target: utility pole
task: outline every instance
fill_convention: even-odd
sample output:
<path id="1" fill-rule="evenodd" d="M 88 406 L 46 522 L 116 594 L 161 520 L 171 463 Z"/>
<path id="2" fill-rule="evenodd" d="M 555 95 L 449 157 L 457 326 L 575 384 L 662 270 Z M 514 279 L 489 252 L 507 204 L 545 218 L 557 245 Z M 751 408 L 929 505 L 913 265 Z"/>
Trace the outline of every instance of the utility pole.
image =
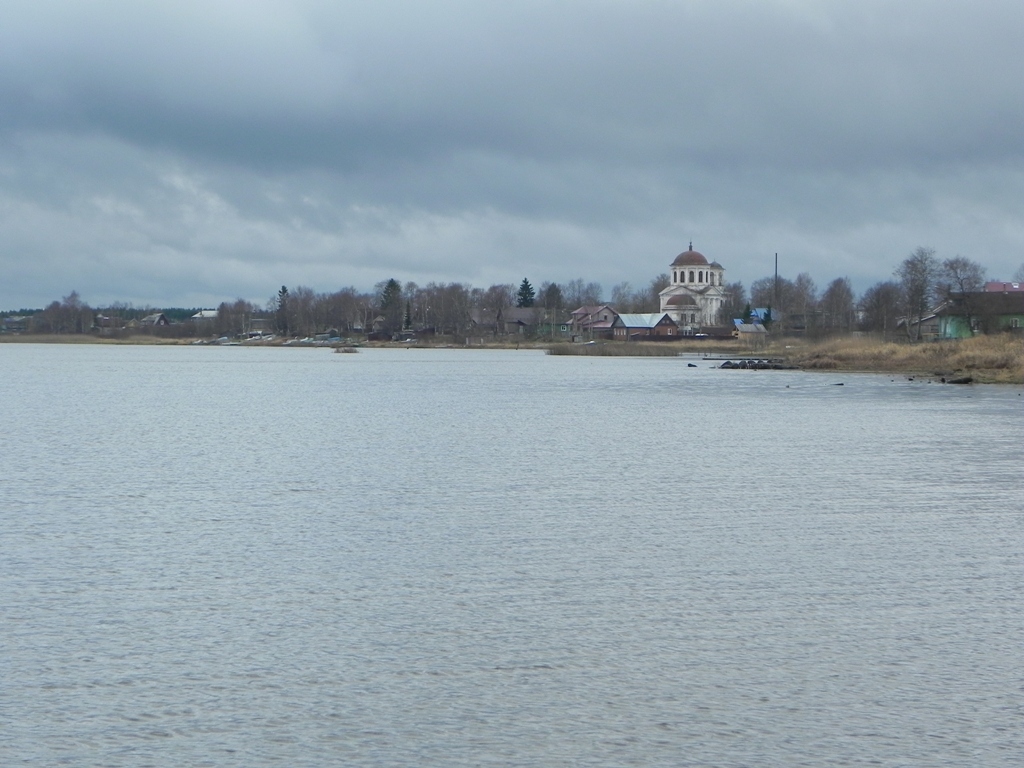
<path id="1" fill-rule="evenodd" d="M 776 322 L 776 317 L 775 313 L 778 312 L 778 254 L 776 251 L 775 256 L 774 278 L 773 287 L 773 307 L 769 309 L 773 326 L 774 326 Z"/>

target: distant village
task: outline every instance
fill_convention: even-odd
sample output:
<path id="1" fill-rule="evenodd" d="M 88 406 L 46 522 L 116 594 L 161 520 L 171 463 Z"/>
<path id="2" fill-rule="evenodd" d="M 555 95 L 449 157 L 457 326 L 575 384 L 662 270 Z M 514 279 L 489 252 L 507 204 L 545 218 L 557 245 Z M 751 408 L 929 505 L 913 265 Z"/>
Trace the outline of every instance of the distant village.
<path id="1" fill-rule="evenodd" d="M 372 294 L 348 288 L 325 294 L 306 287 L 281 287 L 263 307 L 241 299 L 212 308 L 136 308 L 123 303 L 93 309 L 75 291 L 42 309 L 1 313 L 0 335 L 89 334 L 105 339 L 143 335 L 201 343 L 318 344 L 357 340 L 404 342 L 431 339 L 484 343 L 489 340 L 612 341 L 669 341 L 679 339 L 737 339 L 754 349 L 774 335 L 816 338 L 863 333 L 890 340 L 929 341 L 1003 332 L 1022 333 L 1024 318 L 1024 264 L 1011 281 L 988 280 L 983 266 L 961 256 L 940 261 L 931 249 L 918 248 L 896 267 L 891 280 L 876 283 L 857 298 L 847 278 L 836 278 L 821 291 L 806 272 L 791 280 L 774 274 L 756 281 L 747 289 L 742 283 L 726 281 L 726 268 L 688 244 L 649 285 L 636 289 L 626 282 L 615 285 L 606 301 L 600 285 L 579 279 L 563 284 L 545 282 L 536 287 L 525 277 L 519 285 L 501 284 L 482 289 L 458 283 L 418 285 L 390 279 L 380 282 Z"/>

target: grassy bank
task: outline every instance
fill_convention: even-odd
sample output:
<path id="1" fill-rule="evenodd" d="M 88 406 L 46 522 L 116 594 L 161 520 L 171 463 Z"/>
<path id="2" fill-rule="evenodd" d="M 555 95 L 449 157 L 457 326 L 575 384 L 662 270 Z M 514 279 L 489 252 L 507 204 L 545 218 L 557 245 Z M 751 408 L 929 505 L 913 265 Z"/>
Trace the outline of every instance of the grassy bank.
<path id="1" fill-rule="evenodd" d="M 630 342 L 604 341 L 584 344 L 572 343 L 559 343 L 548 346 L 548 354 L 555 355 L 631 357 L 672 357 L 686 353 L 691 354 L 708 353 L 732 355 L 736 356 L 753 354 L 741 346 L 739 342 L 721 341 L 685 341 L 655 342 L 634 341 Z"/>
<path id="2" fill-rule="evenodd" d="M 2 334 L 0 338 L 0 343 L 53 344 L 95 344 L 118 345 L 181 345 L 190 344 L 194 339 L 164 338 L 141 334 L 119 338 L 102 337 L 91 334 Z"/>
<path id="3" fill-rule="evenodd" d="M 372 343 L 366 346 L 417 348 L 446 347 L 476 349 L 530 349 L 545 348 L 550 355 L 637 357 L 671 357 L 683 354 L 711 354 L 717 356 L 780 358 L 795 366 L 809 370 L 840 370 L 936 376 L 970 376 L 977 382 L 1024 384 L 1024 341 L 1018 336 L 1000 334 L 969 339 L 912 344 L 887 342 L 861 338 L 839 338 L 816 343 L 808 343 L 791 339 L 780 339 L 765 349 L 753 352 L 737 342 L 721 341 L 623 342 L 605 341 L 589 344 L 526 342 L 479 340 L 468 347 L 442 339 L 410 345 L 388 342 Z M 99 338 L 91 335 L 33 335 L 0 335 L 0 342 L 17 343 L 104 344 L 129 345 L 160 345 L 191 344 L 193 339 L 166 339 L 145 335 L 116 339 Z M 282 345 L 284 340 L 277 340 L 272 345 Z M 312 348 L 296 344 L 295 348 Z"/>
<path id="4" fill-rule="evenodd" d="M 981 383 L 1009 383 L 1024 384 L 1024 339 L 1006 334 L 967 339 L 911 344 L 847 337 L 814 343 L 782 339 L 755 353 L 737 343 L 700 341 L 652 342 L 602 342 L 591 344 L 556 344 L 549 347 L 548 354 L 557 355 L 644 357 L 649 356 L 676 356 L 682 353 L 704 353 L 740 357 L 752 356 L 783 359 L 790 364 L 807 370 L 839 370 L 953 377 L 969 376 Z"/>
<path id="5" fill-rule="evenodd" d="M 548 347 L 546 354 L 564 356 L 619 356 L 623 357 L 666 356 L 678 356 L 681 350 L 674 344 L 656 344 L 613 342 L 598 342 L 587 344 L 557 343 Z"/>
<path id="6" fill-rule="evenodd" d="M 865 339 L 845 338 L 776 350 L 792 364 L 807 369 L 884 372 L 948 376 L 953 374 L 971 376 L 978 382 L 1024 384 L 1024 339 L 1006 334 L 965 339 L 912 344 L 884 342 Z"/>

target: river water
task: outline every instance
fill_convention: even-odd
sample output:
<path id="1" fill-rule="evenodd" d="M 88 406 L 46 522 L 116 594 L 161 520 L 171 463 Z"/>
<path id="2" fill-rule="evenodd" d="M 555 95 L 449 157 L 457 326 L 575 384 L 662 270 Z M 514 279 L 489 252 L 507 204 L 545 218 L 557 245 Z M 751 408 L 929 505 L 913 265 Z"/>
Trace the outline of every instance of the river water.
<path id="1" fill-rule="evenodd" d="M 1020 387 L 945 386 L 903 376 L 717 370 L 702 360 L 547 357 L 537 351 L 365 350 L 351 356 L 310 349 L 58 346 L 0 344 L 0 414 L 4 470 L 0 493 L 0 764 L 7 766 L 1008 766 L 1021 764 L 1024 577 L 1023 399 Z"/>

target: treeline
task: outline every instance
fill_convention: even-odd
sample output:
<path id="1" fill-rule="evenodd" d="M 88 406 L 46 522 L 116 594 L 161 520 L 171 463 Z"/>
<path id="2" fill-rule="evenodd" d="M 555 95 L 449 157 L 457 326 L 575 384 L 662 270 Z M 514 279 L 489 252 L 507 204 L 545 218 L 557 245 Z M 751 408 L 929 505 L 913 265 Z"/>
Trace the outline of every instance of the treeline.
<path id="1" fill-rule="evenodd" d="M 307 286 L 283 287 L 262 306 L 242 299 L 223 303 L 208 317 L 192 319 L 199 309 L 152 309 L 119 304 L 93 309 L 75 291 L 41 310 L 6 313 L 4 327 L 8 331 L 65 334 L 97 332 L 108 335 L 139 333 L 180 337 L 218 335 L 238 336 L 257 331 L 302 338 L 333 330 L 343 335 L 376 332 L 387 335 L 403 330 L 428 330 L 439 335 L 462 336 L 483 318 L 494 319 L 512 307 L 536 307 L 551 322 L 565 322 L 567 313 L 581 306 L 604 303 L 602 285 L 579 278 L 565 283 L 543 282 L 536 289 L 525 277 L 519 285 L 496 284 L 484 289 L 461 283 L 402 284 L 393 279 L 381 281 L 371 293 L 348 287 L 332 292 L 319 292 Z M 748 291 L 740 281 L 725 284 L 725 300 L 717 322 L 728 326 L 734 318 L 750 317 L 751 308 L 768 308 L 772 331 L 813 336 L 837 335 L 857 330 L 888 336 L 920 332 L 920 321 L 931 309 L 956 294 L 970 312 L 970 294 L 983 290 L 986 277 L 983 266 L 960 255 L 940 261 L 931 248 L 919 247 L 895 268 L 892 279 L 878 282 L 857 298 L 847 277 L 835 278 L 821 290 L 807 272 L 790 279 L 772 275 L 753 281 Z M 659 292 L 669 285 L 669 275 L 661 274 L 637 289 L 625 282 L 614 285 L 606 302 L 622 314 L 660 311 Z M 1024 264 L 1014 278 L 1024 280 Z"/>
<path id="2" fill-rule="evenodd" d="M 405 329 L 429 329 L 438 335 L 462 335 L 474 324 L 473 315 L 492 317 L 514 306 L 537 306 L 548 310 L 552 318 L 560 317 L 567 309 L 602 302 L 602 286 L 579 278 L 562 284 L 543 282 L 531 301 L 525 304 L 514 284 L 497 284 L 483 289 L 460 283 L 399 284 L 394 278 L 378 283 L 373 292 L 362 292 L 352 286 L 331 292 L 319 292 L 307 286 L 283 287 L 263 306 L 243 299 L 223 302 L 207 317 L 194 318 L 201 309 L 175 309 L 137 308 L 122 303 L 93 309 L 75 291 L 42 309 L 3 313 L 5 331 L 48 334 L 94 333 L 114 337 L 139 333 L 178 338 L 244 335 L 256 331 L 303 338 L 333 329 L 344 335 L 375 332 L 386 334 Z"/>
<path id="3" fill-rule="evenodd" d="M 112 336 L 126 335 L 137 332 L 148 332 L 166 336 L 186 336 L 195 335 L 189 321 L 198 310 L 194 308 L 170 308 L 159 310 L 149 307 L 135 307 L 126 303 L 117 303 L 101 308 L 93 308 L 83 301 L 76 290 L 42 309 L 22 309 L 15 312 L 0 313 L 3 331 L 45 334 L 73 334 L 107 332 Z M 147 325 L 142 321 L 155 314 L 162 315 L 170 325 L 161 327 Z"/>
<path id="4" fill-rule="evenodd" d="M 482 315 L 491 318 L 512 307 L 535 306 L 549 311 L 552 317 L 560 317 L 566 309 L 601 302 L 602 290 L 600 284 L 579 279 L 563 284 L 544 282 L 536 292 L 526 278 L 518 288 L 512 284 L 496 284 L 484 289 L 460 283 L 430 283 L 424 286 L 409 281 L 403 285 L 394 279 L 378 282 L 373 293 L 362 293 L 351 287 L 328 293 L 319 293 L 305 286 L 290 289 L 284 285 L 267 305 L 266 311 L 273 316 L 275 331 L 290 336 L 306 337 L 331 329 L 347 335 L 355 332 L 391 334 L 405 329 L 418 330 L 428 329 L 438 335 L 462 336 Z M 257 308 L 241 300 L 230 305 L 222 304 L 218 311 L 218 323 L 223 315 L 226 322 L 221 330 L 239 332 L 245 324 L 245 313 L 258 314 Z"/>
<path id="5" fill-rule="evenodd" d="M 750 306 L 770 309 L 776 331 L 814 336 L 838 335 L 856 330 L 890 338 L 899 335 L 920 339 L 923 318 L 937 307 L 955 297 L 970 319 L 977 294 L 984 290 L 987 272 L 982 265 L 965 257 L 957 256 L 940 261 L 932 248 L 918 247 L 895 268 L 892 279 L 875 283 L 857 298 L 847 277 L 836 278 L 821 291 L 808 273 L 801 273 L 792 280 L 782 277 L 768 276 L 752 282 L 748 295 L 740 282 L 726 285 L 727 301 L 722 313 L 738 319 Z M 1014 275 L 1015 280 L 1024 280 L 1024 264 Z"/>

